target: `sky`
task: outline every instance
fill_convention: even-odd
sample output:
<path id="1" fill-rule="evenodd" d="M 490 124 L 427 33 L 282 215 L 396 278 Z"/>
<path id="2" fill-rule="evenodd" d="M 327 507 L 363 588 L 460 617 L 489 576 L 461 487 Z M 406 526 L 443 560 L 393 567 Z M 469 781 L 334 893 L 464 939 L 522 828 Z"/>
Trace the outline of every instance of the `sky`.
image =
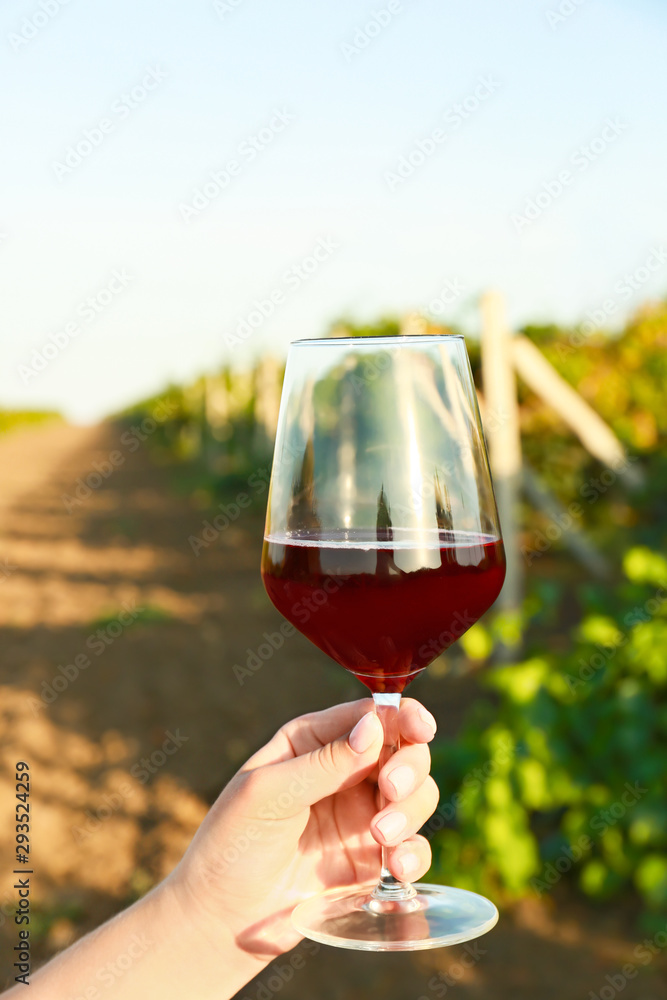
<path id="1" fill-rule="evenodd" d="M 664 196 L 667 5 L 657 0 L 509 0 L 377 0 L 373 2 L 289 0 L 142 0 L 4 0 L 0 14 L 3 143 L 0 224 L 0 407 L 58 408 L 76 422 L 93 422 L 165 386 L 229 362 L 241 369 L 263 352 L 283 356 L 291 339 L 323 335 L 337 318 L 364 320 L 419 310 L 476 332 L 479 294 L 492 287 L 505 293 L 510 323 L 598 321 L 602 311 L 612 328 L 648 298 L 663 297 L 667 288 L 667 201 Z"/>

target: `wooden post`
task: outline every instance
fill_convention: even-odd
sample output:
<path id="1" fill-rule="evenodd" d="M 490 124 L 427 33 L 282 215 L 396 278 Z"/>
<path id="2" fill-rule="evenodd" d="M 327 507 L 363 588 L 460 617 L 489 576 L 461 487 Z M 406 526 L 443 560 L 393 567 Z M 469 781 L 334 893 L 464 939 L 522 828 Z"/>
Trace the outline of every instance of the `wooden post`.
<path id="1" fill-rule="evenodd" d="M 205 408 L 206 420 L 212 436 L 217 440 L 223 440 L 226 436 L 225 432 L 229 421 L 229 402 L 224 373 L 214 375 L 206 375 L 205 380 Z"/>
<path id="2" fill-rule="evenodd" d="M 427 319 L 419 313 L 414 312 L 405 316 L 401 322 L 399 331 L 401 336 L 414 336 L 427 334 L 429 331 L 429 324 Z"/>
<path id="3" fill-rule="evenodd" d="M 485 434 L 488 440 L 490 460 L 507 560 L 507 575 L 498 603 L 499 607 L 511 617 L 519 617 L 523 596 L 523 567 L 519 552 L 517 520 L 522 461 L 518 403 L 511 351 L 511 339 L 506 320 L 504 299 L 499 292 L 488 292 L 481 299 L 482 323 L 482 372 L 486 410 Z M 508 640 L 505 644 L 505 655 L 510 644 Z"/>
<path id="4" fill-rule="evenodd" d="M 553 408 L 578 437 L 589 453 L 624 477 L 631 487 L 640 485 L 641 478 L 637 470 L 629 464 L 624 447 L 606 423 L 566 380 L 562 378 L 534 344 L 524 336 L 515 336 L 510 345 L 512 360 L 520 377 L 549 405 Z"/>

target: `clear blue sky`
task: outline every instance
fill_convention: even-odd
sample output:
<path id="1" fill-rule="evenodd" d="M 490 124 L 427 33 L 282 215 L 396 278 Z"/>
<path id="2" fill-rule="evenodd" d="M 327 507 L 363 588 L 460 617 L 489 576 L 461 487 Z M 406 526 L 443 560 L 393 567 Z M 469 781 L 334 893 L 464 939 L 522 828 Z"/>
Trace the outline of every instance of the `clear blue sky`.
<path id="1" fill-rule="evenodd" d="M 564 0 L 571 14 L 550 25 L 561 1 L 393 0 L 386 24 L 356 33 L 390 3 L 245 0 L 181 2 L 174 0 L 73 0 L 61 7 L 58 0 L 19 0 L 5 0 L 0 14 L 1 82 L 4 101 L 0 259 L 1 341 L 0 406 L 56 406 L 76 420 L 94 420 L 174 379 L 184 380 L 231 357 L 241 367 L 262 350 L 282 354 L 291 339 L 321 334 L 337 316 L 364 318 L 428 307 L 448 281 L 462 288 L 440 315 L 474 329 L 477 296 L 490 285 L 506 291 L 512 322 L 573 321 L 611 297 L 618 307 L 614 321 L 646 298 L 665 295 L 667 263 L 662 263 L 630 298 L 619 294 L 614 285 L 667 239 L 665 95 L 667 91 L 667 7 L 658 0 Z M 183 217 L 196 189 L 233 159 L 238 165 L 227 186 L 187 223 Z M 20 374 L 66 325 L 75 323 L 78 334 L 39 373 Z M 237 346 L 229 341 L 256 301 L 275 295 L 274 312 Z M 399 184 L 390 177 L 420 143 L 432 153 Z M 539 192 L 546 206 L 530 224 L 519 227 L 514 219 Z M 287 271 L 310 253 L 325 239 L 314 273 Z M 271 124 L 281 129 L 253 157 L 250 139 Z M 90 151 L 69 172 L 62 169 L 68 146 Z M 558 198 L 545 193 L 562 171 L 570 175 Z M 107 132 L 91 133 L 100 143 L 87 148 L 86 137 L 104 118 Z M 132 92 L 152 68 L 151 90 Z M 424 141 L 438 128 L 441 142 Z M 81 304 L 96 295 L 95 311 Z"/>

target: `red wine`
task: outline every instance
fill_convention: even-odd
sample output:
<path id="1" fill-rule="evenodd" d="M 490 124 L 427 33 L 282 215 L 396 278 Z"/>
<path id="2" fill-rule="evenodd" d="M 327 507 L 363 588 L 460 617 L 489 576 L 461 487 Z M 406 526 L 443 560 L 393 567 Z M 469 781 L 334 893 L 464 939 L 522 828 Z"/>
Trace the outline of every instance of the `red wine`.
<path id="1" fill-rule="evenodd" d="M 261 570 L 266 591 L 279 612 L 316 645 L 362 681 L 372 692 L 400 692 L 434 659 L 464 633 L 492 605 L 499 593 L 506 573 L 502 542 L 490 535 L 442 530 L 420 533 L 418 544 L 413 533 L 389 528 L 388 537 L 378 541 L 379 532 L 341 531 L 336 537 L 323 539 L 307 532 L 265 538 Z"/>

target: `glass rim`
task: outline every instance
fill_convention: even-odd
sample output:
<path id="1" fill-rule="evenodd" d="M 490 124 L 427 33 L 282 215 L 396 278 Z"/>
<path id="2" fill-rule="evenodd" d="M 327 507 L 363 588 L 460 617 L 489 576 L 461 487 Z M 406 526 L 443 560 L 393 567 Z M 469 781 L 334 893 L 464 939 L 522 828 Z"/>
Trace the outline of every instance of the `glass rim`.
<path id="1" fill-rule="evenodd" d="M 290 342 L 289 346 L 318 345 L 329 346 L 334 345 L 360 343 L 364 344 L 377 343 L 386 344 L 399 343 L 403 345 L 410 343 L 425 343 L 457 339 L 465 340 L 464 334 L 456 333 L 441 334 L 396 335 L 341 337 L 317 338 L 301 338 Z"/>

